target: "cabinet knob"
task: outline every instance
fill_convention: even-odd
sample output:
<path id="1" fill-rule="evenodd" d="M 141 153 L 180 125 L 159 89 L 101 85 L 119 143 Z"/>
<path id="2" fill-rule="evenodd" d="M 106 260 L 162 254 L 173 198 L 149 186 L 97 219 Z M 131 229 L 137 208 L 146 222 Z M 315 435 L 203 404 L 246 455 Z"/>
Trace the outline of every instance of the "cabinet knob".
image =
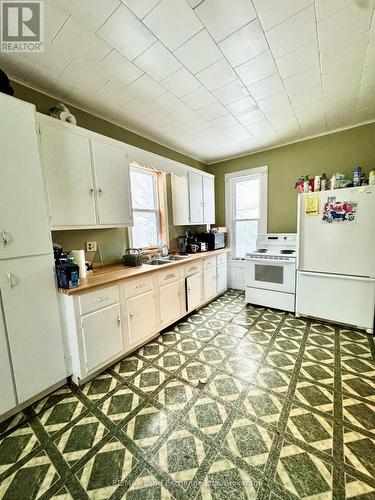
<path id="1" fill-rule="evenodd" d="M 117 324 L 119 328 L 121 324 L 121 320 L 119 315 L 117 318 Z"/>
<path id="2" fill-rule="evenodd" d="M 102 188 L 98 188 L 97 190 L 99 194 L 102 194 L 103 193 L 103 189 Z"/>
<path id="3" fill-rule="evenodd" d="M 89 190 L 90 194 L 93 194 L 94 192 L 94 188 L 91 187 Z"/>
<path id="4" fill-rule="evenodd" d="M 131 320 L 134 316 L 134 314 L 133 313 L 129 313 L 129 317 Z"/>

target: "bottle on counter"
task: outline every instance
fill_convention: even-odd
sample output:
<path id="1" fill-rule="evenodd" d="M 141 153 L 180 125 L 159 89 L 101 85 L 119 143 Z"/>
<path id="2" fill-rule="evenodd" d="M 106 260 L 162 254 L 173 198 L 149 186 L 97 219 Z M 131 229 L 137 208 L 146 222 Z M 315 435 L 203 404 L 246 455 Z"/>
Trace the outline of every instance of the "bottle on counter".
<path id="1" fill-rule="evenodd" d="M 330 189 L 332 190 L 337 188 L 337 183 L 336 176 L 335 174 L 331 177 L 330 182 Z"/>
<path id="2" fill-rule="evenodd" d="M 353 169 L 353 186 L 356 187 L 360 186 L 361 184 L 361 166 L 358 166 Z"/>
<path id="3" fill-rule="evenodd" d="M 320 191 L 321 189 L 321 179 L 319 175 L 316 175 L 314 179 L 314 192 Z"/>
<path id="4" fill-rule="evenodd" d="M 321 177 L 321 188 L 320 186 L 321 191 L 325 191 L 327 188 L 327 180 L 326 173 L 323 173 Z"/>
<path id="5" fill-rule="evenodd" d="M 369 174 L 369 184 L 370 186 L 374 186 L 375 184 L 375 169 L 372 169 Z"/>
<path id="6" fill-rule="evenodd" d="M 304 193 L 308 193 L 309 191 L 309 176 L 307 176 L 309 175 L 305 176 L 304 181 Z"/>

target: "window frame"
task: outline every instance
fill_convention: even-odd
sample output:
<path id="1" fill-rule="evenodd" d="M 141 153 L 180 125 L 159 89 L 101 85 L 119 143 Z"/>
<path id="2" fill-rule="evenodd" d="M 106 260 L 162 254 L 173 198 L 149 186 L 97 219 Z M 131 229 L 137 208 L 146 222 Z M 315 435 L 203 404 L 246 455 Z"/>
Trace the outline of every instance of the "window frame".
<path id="1" fill-rule="evenodd" d="M 165 187 L 165 181 L 162 173 L 156 170 L 140 166 L 134 162 L 135 164 L 129 164 L 130 174 L 132 169 L 142 171 L 142 174 L 151 176 L 154 180 L 153 185 L 154 192 L 157 208 L 147 209 L 134 208 L 132 204 L 133 220 L 135 220 L 134 213 L 152 213 L 156 215 L 157 233 L 157 245 L 142 247 L 136 247 L 143 251 L 152 250 L 158 248 L 160 245 L 168 240 L 165 230 L 166 223 L 165 222 L 166 215 L 164 211 Z M 133 227 L 128 227 L 128 233 L 129 245 L 132 249 L 134 246 L 133 231 Z"/>
<path id="2" fill-rule="evenodd" d="M 268 208 L 267 204 L 268 184 L 268 166 L 264 166 L 260 167 L 233 172 L 226 174 L 224 179 L 225 185 L 225 221 L 228 232 L 228 240 L 231 248 L 230 257 L 233 259 L 242 259 L 244 258 L 236 255 L 235 242 L 235 229 L 237 221 L 258 221 L 258 234 L 263 234 L 267 232 L 267 216 Z M 235 219 L 235 192 L 236 182 L 247 180 L 253 180 L 259 178 L 259 218 L 239 219 Z"/>

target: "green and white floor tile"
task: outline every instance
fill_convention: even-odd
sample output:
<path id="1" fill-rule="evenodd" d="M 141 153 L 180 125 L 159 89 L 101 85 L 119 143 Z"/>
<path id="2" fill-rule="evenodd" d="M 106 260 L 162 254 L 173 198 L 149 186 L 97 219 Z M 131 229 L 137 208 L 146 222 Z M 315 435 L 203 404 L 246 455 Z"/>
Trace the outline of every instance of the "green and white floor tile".
<path id="1" fill-rule="evenodd" d="M 292 500 L 297 498 L 370 500 L 375 498 L 375 344 L 371 336 L 347 328 L 311 321 L 278 311 L 246 305 L 242 291 L 229 290 L 224 295 L 163 333 L 159 337 L 80 388 L 70 385 L 63 387 L 0 425 L 0 498 L 19 500 L 39 498 L 72 499 L 227 499 Z"/>

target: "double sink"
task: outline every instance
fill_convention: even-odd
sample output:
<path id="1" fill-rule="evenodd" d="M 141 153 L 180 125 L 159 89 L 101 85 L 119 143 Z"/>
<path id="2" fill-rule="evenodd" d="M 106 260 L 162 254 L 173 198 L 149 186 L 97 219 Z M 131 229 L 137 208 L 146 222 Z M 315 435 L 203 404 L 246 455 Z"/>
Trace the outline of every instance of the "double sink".
<path id="1" fill-rule="evenodd" d="M 174 261 L 178 261 L 183 260 L 190 257 L 188 255 L 184 256 L 180 255 L 167 255 L 169 256 L 152 259 L 144 263 L 146 265 L 161 265 L 168 264 Z"/>

